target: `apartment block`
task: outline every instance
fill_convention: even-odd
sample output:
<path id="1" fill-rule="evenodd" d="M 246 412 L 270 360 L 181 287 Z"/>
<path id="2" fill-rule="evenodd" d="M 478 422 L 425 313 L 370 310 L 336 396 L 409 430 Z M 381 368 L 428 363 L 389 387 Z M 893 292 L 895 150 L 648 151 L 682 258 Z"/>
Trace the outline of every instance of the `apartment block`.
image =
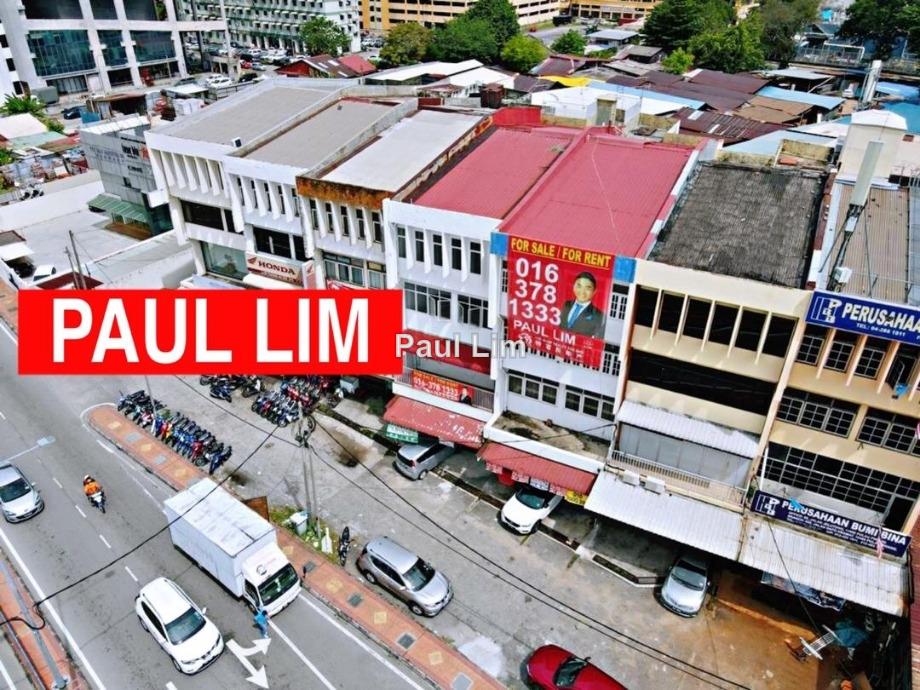
<path id="1" fill-rule="evenodd" d="M 462 0 L 458 2 L 451 2 L 443 0 L 430 0 L 426 2 L 414 2 L 410 0 L 361 0 L 361 25 L 362 29 L 378 32 L 387 32 L 391 27 L 401 23 L 414 22 L 430 28 L 447 22 L 465 12 L 474 4 L 474 0 Z M 517 13 L 519 22 L 523 27 L 551 20 L 553 16 L 557 16 L 566 4 L 558 0 L 510 0 Z"/>

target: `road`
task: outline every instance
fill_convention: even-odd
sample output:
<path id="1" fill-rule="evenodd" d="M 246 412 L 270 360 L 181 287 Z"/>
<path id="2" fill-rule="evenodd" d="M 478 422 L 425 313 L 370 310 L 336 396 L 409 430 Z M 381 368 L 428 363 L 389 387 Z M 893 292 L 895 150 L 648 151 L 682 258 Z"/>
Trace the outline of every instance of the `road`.
<path id="1" fill-rule="evenodd" d="M 19 455 L 14 461 L 41 490 L 47 509 L 24 524 L 0 524 L 0 544 L 39 597 L 56 593 L 42 611 L 58 622 L 85 674 L 95 687 L 169 690 L 246 688 L 248 672 L 229 651 L 194 679 L 180 675 L 134 615 L 134 599 L 140 586 L 159 575 L 177 581 L 199 606 L 204 606 L 227 640 L 234 639 L 245 648 L 258 636 L 249 611 L 170 544 L 160 503 L 174 492 L 106 443 L 82 423 L 81 414 L 94 405 L 117 399 L 119 379 L 83 377 L 19 377 L 16 373 L 16 345 L 12 335 L 0 323 L 0 460 Z M 257 667 L 266 666 L 269 688 L 364 689 L 372 684 L 381 690 L 421 690 L 429 686 L 410 670 L 388 657 L 386 652 L 337 620 L 323 605 L 305 593 L 273 621 L 272 641 L 266 656 L 250 657 Z M 109 502 L 105 516 L 88 506 L 82 494 L 81 477 L 90 472 L 104 484 Z M 128 554 L 94 576 L 87 576 L 124 554 Z"/>

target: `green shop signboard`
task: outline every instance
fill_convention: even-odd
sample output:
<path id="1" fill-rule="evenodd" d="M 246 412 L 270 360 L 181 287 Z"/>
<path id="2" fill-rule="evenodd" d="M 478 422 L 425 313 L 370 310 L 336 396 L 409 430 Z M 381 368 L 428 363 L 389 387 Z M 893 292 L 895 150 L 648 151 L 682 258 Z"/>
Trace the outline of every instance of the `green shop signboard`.
<path id="1" fill-rule="evenodd" d="M 387 423 L 384 433 L 388 438 L 405 443 L 418 443 L 419 435 L 417 431 L 410 429 L 391 423 Z"/>

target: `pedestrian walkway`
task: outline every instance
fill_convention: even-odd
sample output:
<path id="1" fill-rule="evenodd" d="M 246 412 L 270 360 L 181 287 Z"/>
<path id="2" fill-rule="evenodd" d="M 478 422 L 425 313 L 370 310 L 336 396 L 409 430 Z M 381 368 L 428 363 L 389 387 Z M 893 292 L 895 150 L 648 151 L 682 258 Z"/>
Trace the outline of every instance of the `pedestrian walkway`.
<path id="1" fill-rule="evenodd" d="M 277 528 L 280 547 L 303 576 L 304 587 L 385 647 L 408 663 L 438 687 L 454 690 L 476 690 L 505 687 L 479 668 L 446 642 L 425 628 L 403 611 L 392 606 L 362 582 L 312 549 L 286 529 Z M 101 405 L 89 411 L 86 422 L 149 471 L 179 491 L 207 475 L 119 413 L 113 405 Z"/>
<path id="2" fill-rule="evenodd" d="M 18 293 L 14 288 L 8 285 L 2 280 L 0 280 L 0 320 L 4 321 L 14 332 L 18 332 Z"/>

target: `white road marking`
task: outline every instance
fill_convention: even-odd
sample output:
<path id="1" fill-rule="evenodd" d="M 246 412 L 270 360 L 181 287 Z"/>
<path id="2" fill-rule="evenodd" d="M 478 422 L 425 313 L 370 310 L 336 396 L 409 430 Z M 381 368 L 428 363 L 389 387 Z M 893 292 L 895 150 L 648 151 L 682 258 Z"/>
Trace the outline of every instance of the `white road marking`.
<path id="1" fill-rule="evenodd" d="M 284 633 L 274 622 L 269 621 L 270 626 L 288 646 L 314 674 L 321 683 L 329 690 L 336 690 L 335 687 L 303 653 Z"/>
<path id="2" fill-rule="evenodd" d="M 166 687 L 166 690 L 177 690 L 177 689 L 173 682 L 168 682 L 165 687 Z"/>
<path id="3" fill-rule="evenodd" d="M 62 485 L 56 477 L 52 477 L 53 482 L 61 489 L 63 489 L 63 487 Z"/>
<path id="4" fill-rule="evenodd" d="M 0 674 L 5 682 L 8 690 L 16 690 L 15 685 L 11 677 L 4 664 L 0 660 Z"/>
<path id="5" fill-rule="evenodd" d="M 101 441 L 100 439 L 96 439 L 98 444 L 111 454 L 114 454 L 115 451 L 109 446 Z"/>
<path id="6" fill-rule="evenodd" d="M 413 688 L 417 690 L 425 690 L 425 688 L 416 683 L 400 669 L 384 657 L 358 637 L 354 633 L 332 617 L 316 604 L 308 599 L 303 593 L 297 596 L 319 614 L 336 627 L 366 652 L 388 668 Z"/>
<path id="7" fill-rule="evenodd" d="M 156 500 L 152 494 L 145 488 L 142 487 L 142 491 L 149 497 L 152 499 Z"/>
<path id="8" fill-rule="evenodd" d="M 5 421 L 6 419 L 5 415 L 1 412 L 0 413 L 0 419 L 4 420 Z"/>
<path id="9" fill-rule="evenodd" d="M 18 346 L 18 340 L 14 334 L 8 329 L 4 323 L 0 322 L 0 328 L 7 336 L 12 342 Z"/>
<path id="10" fill-rule="evenodd" d="M 48 613 L 53 619 L 59 631 L 63 633 L 70 649 L 78 658 L 82 664 L 83 669 L 95 684 L 98 690 L 105 690 L 106 687 L 62 620 L 51 602 L 44 602 L 43 607 L 47 609 Z M 39 599 L 44 599 L 46 595 L 2 529 L 0 527 L 0 536 L 8 553 L 12 555 L 18 567 L 20 575 L 25 575 Z"/>
<path id="11" fill-rule="evenodd" d="M 80 513 L 83 518 L 86 518 L 86 515 L 79 506 L 75 505 L 76 510 Z"/>
<path id="12" fill-rule="evenodd" d="M 128 566 L 124 566 L 125 569 L 127 573 L 133 580 L 136 584 L 138 581 L 138 579 L 133 573 Z"/>
<path id="13" fill-rule="evenodd" d="M 105 545 L 106 547 L 110 549 L 112 548 L 110 544 L 107 541 L 104 536 L 100 534 L 99 537 Z"/>

